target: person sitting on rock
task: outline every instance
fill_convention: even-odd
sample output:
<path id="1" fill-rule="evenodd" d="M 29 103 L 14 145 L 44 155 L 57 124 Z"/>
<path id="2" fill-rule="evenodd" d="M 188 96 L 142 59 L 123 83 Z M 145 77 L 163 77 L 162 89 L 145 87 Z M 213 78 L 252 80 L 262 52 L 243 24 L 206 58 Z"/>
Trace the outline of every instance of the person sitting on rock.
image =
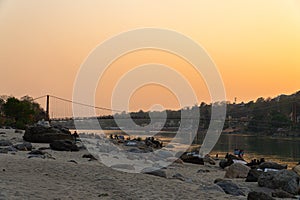
<path id="1" fill-rule="evenodd" d="M 243 159 L 244 154 L 244 150 L 239 150 L 238 157 Z"/>

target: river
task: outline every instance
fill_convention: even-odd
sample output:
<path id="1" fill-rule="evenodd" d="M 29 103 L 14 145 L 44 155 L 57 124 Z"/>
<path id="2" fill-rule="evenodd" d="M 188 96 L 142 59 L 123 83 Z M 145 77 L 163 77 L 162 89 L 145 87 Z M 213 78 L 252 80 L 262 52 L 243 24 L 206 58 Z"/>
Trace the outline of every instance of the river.
<path id="1" fill-rule="evenodd" d="M 217 153 L 220 158 L 224 157 L 227 152 L 233 153 L 234 148 L 243 149 L 245 153 L 244 157 L 247 161 L 251 161 L 251 159 L 257 159 L 264 158 L 268 161 L 272 161 L 284 164 L 288 164 L 290 168 L 300 161 L 300 138 L 287 138 L 255 136 L 244 134 L 222 134 L 214 148 L 210 154 L 214 157 Z M 169 142 L 173 138 L 176 133 L 174 132 L 162 132 L 154 137 L 164 142 Z M 116 135 L 114 134 L 120 135 L 124 133 L 119 130 L 105 130 L 104 132 L 107 136 L 111 134 Z M 82 133 L 80 132 L 88 133 L 100 133 L 104 131 L 87 130 L 77 132 Z M 137 137 L 137 132 L 133 131 L 128 131 L 132 138 Z M 148 134 L 143 134 L 142 138 L 152 135 Z M 200 143 L 202 143 L 200 138 Z"/>

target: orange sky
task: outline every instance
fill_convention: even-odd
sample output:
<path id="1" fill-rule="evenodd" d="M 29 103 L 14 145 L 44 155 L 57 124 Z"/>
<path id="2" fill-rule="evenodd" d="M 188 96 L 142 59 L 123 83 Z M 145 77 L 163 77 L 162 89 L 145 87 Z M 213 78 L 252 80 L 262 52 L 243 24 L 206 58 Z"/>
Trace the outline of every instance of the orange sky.
<path id="1" fill-rule="evenodd" d="M 71 100 L 74 80 L 81 64 L 91 51 L 100 43 L 106 39 L 121 32 L 142 27 L 152 27 L 172 29 L 186 35 L 204 47 L 216 64 L 222 76 L 226 90 L 227 99 L 231 101 L 236 97 L 241 101 L 253 100 L 261 96 L 266 97 L 273 97 L 282 93 L 289 94 L 300 90 L 300 0 L 253 0 L 245 1 L 233 0 L 223 1 L 211 0 L 207 1 L 195 0 L 188 1 L 174 0 L 155 1 L 137 0 L 113 0 L 109 1 L 97 0 L 83 1 L 63 0 L 28 0 L 24 1 L 16 0 L 0 0 L 0 7 L 0 94 L 13 95 L 19 97 L 26 95 L 35 97 L 47 94 L 51 94 Z M 187 76 L 194 87 L 200 101 L 211 101 L 202 79 L 190 70 L 188 65 L 178 58 L 171 58 L 167 53 L 143 51 L 134 53 L 118 60 L 112 65 L 110 70 L 111 74 L 106 73 L 104 88 L 99 85 L 96 98 L 98 106 L 110 106 L 109 96 L 111 92 L 113 82 L 123 73 L 117 66 L 129 66 L 123 69 L 129 69 L 135 65 L 154 61 L 171 65 Z M 159 100 L 168 107 L 173 108 L 178 105 L 170 91 L 154 86 L 148 86 L 137 91 L 132 97 L 130 104 L 132 109 L 145 108 Z M 198 81 L 200 86 L 196 87 Z"/>

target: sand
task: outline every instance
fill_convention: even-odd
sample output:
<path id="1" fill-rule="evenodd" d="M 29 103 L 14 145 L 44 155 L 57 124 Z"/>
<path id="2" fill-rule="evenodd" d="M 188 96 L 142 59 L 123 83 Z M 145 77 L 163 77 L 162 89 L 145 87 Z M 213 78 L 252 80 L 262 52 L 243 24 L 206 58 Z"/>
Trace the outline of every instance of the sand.
<path id="1" fill-rule="evenodd" d="M 0 199 L 57 199 L 151 199 L 248 199 L 244 195 L 239 197 L 228 195 L 214 187 L 213 181 L 218 178 L 224 178 L 225 171 L 216 166 L 207 164 L 203 166 L 190 164 L 173 164 L 166 169 L 167 174 L 167 178 L 163 178 L 151 175 L 143 174 L 134 174 L 117 171 L 109 168 L 97 161 L 90 161 L 86 158 L 82 158 L 82 155 L 88 153 L 85 149 L 78 152 L 63 152 L 50 150 L 45 150 L 56 159 L 28 158 L 27 152 L 19 151 L 14 154 L 0 154 Z M 22 141 L 22 134 L 10 132 L 4 135 L 0 135 L 0 139 L 9 139 L 16 143 Z M 257 183 L 246 183 L 242 180 L 233 180 L 249 192 L 251 188 L 257 188 Z M 179 173 L 185 178 L 185 181 L 171 178 L 173 175 Z M 48 147 L 48 144 L 40 144 L 32 143 L 36 149 L 40 147 Z M 197 173 L 199 169 L 206 170 L 210 172 L 202 173 Z"/>

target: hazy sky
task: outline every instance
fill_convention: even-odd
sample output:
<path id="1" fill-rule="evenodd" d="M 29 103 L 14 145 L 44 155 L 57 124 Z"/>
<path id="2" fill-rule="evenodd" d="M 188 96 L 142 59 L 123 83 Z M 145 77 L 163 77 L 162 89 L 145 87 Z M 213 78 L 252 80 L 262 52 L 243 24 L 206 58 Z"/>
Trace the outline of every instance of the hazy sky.
<path id="1" fill-rule="evenodd" d="M 224 1 L 210 0 L 205 1 L 197 0 L 184 1 L 180 0 L 147 1 L 143 0 L 77 0 L 0 0 L 0 65 L 1 69 L 0 82 L 0 94 L 13 95 L 19 97 L 26 95 L 35 97 L 47 94 L 51 94 L 68 99 L 72 98 L 73 84 L 81 64 L 91 51 L 100 43 L 106 39 L 121 32 L 142 27 L 152 27 L 172 29 L 186 35 L 204 47 L 216 64 L 222 76 L 225 86 L 228 100 L 233 101 L 236 96 L 239 102 L 253 100 L 261 96 L 266 97 L 273 97 L 282 93 L 290 94 L 300 89 L 300 0 L 253 0 L 249 1 L 231 0 Z M 98 88 L 96 99 L 99 106 L 110 106 L 110 94 L 115 82 L 125 72 L 135 65 L 151 62 L 162 63 L 172 65 L 188 77 L 196 91 L 199 101 L 209 101 L 209 95 L 202 80 L 189 69 L 189 65 L 175 56 L 164 52 L 150 51 L 139 51 L 123 57 L 116 61 L 103 78 L 103 86 Z M 157 101 L 171 108 L 179 104 L 173 94 L 169 90 L 153 85 L 138 89 L 132 97 L 130 105 L 132 109 L 147 108 Z"/>

